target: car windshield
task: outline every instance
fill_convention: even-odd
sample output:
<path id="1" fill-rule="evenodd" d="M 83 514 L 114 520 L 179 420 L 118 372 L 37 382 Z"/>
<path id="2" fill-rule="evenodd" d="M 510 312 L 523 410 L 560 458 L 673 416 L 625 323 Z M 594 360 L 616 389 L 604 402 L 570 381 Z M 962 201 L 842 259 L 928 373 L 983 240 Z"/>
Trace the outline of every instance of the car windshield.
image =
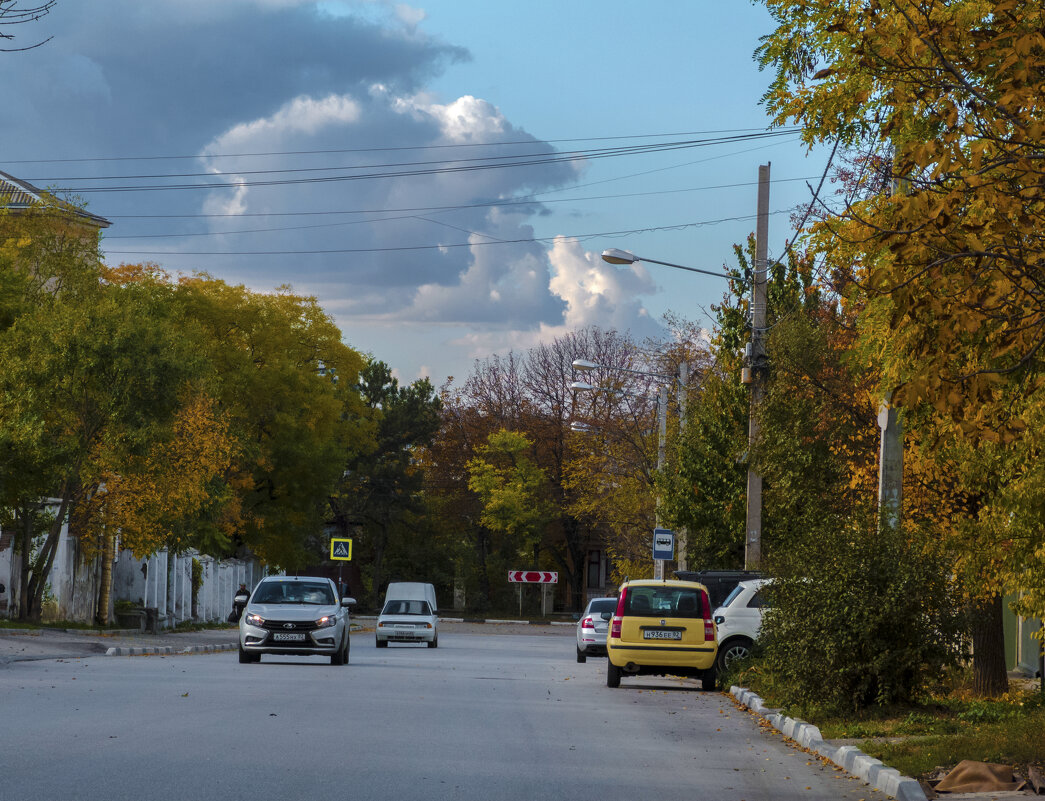
<path id="1" fill-rule="evenodd" d="M 635 616 L 655 616 L 693 618 L 703 617 L 701 593 L 698 589 L 673 587 L 640 587 L 629 588 L 626 599 L 625 614 Z"/>
<path id="2" fill-rule="evenodd" d="M 432 615 L 430 605 L 425 601 L 415 600 L 413 601 L 388 601 L 385 605 L 382 611 L 382 615 Z"/>
<path id="3" fill-rule="evenodd" d="M 253 602 L 263 604 L 299 604 L 330 605 L 335 603 L 331 588 L 326 585 L 315 583 L 293 582 L 266 582 L 258 586 Z"/>
<path id="4" fill-rule="evenodd" d="M 589 614 L 599 614 L 603 612 L 614 612 L 617 605 L 617 600 L 614 598 L 606 598 L 592 601 L 589 606 Z"/>

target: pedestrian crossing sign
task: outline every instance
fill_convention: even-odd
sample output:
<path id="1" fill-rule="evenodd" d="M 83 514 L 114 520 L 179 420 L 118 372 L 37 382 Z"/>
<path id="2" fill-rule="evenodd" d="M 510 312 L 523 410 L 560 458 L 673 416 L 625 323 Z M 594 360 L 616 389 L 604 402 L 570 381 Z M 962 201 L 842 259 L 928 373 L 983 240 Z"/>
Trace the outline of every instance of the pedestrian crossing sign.
<path id="1" fill-rule="evenodd" d="M 331 538 L 330 543 L 330 560 L 350 561 L 352 557 L 352 539 L 340 538 Z"/>

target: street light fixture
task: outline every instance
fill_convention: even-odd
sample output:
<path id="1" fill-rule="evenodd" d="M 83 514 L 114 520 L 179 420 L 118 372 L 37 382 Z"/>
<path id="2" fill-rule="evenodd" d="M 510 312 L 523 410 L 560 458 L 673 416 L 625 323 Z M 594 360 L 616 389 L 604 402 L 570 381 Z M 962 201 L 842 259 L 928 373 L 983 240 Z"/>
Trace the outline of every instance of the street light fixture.
<path id="1" fill-rule="evenodd" d="M 638 261 L 652 263 L 707 275 L 725 278 L 736 281 L 743 281 L 739 277 L 719 272 L 710 271 L 669 262 L 637 256 L 628 251 L 613 248 L 604 250 L 601 255 L 602 259 L 608 263 L 618 265 L 632 264 Z"/>

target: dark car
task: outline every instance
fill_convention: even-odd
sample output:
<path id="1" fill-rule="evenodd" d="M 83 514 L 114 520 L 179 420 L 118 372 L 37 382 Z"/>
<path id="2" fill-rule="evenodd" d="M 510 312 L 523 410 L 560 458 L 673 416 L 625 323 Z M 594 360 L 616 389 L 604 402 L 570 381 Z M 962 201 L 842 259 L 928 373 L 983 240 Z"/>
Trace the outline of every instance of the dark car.
<path id="1" fill-rule="evenodd" d="M 725 600 L 741 581 L 763 578 L 763 574 L 758 571 L 736 570 L 704 570 L 700 571 L 675 571 L 675 577 L 681 580 L 698 582 L 707 588 L 713 608 L 721 606 Z"/>

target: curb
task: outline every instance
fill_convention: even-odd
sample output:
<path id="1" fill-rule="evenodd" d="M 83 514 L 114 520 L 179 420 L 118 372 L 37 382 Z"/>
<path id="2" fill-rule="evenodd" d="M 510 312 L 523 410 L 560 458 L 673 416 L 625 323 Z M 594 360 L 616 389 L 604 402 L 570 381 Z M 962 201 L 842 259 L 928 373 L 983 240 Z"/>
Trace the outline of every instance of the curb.
<path id="1" fill-rule="evenodd" d="M 834 746 L 824 740 L 818 728 L 805 722 L 787 717 L 774 710 L 765 707 L 761 698 L 751 691 L 738 686 L 732 686 L 729 691 L 739 702 L 763 718 L 786 737 L 791 739 L 865 781 L 874 788 L 901 801 L 928 801 L 920 784 L 912 778 L 903 776 L 895 769 L 886 767 L 882 762 L 867 755 L 854 746 Z"/>
<path id="2" fill-rule="evenodd" d="M 139 656 L 162 655 L 177 655 L 199 653 L 209 653 L 236 650 L 238 646 L 234 644 L 221 644 L 217 645 L 198 645 L 178 648 L 170 646 L 142 647 L 109 647 L 104 656 Z"/>

